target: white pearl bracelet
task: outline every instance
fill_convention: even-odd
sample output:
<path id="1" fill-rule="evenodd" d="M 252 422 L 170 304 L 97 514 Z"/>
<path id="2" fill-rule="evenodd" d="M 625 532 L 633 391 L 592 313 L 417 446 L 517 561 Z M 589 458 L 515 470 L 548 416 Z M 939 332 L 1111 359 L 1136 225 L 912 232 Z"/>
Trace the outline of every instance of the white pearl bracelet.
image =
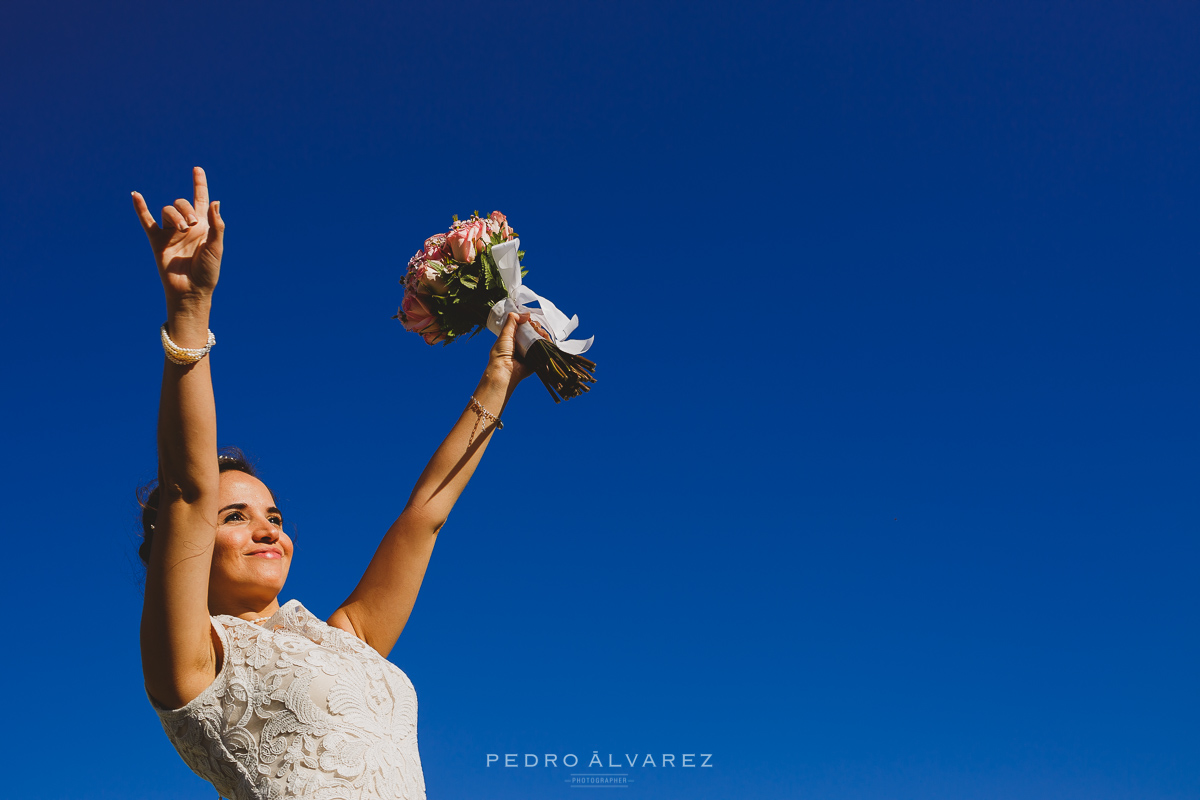
<path id="1" fill-rule="evenodd" d="M 205 357 L 216 343 L 215 336 L 210 329 L 208 333 L 207 345 L 202 348 L 192 349 L 180 347 L 174 343 L 168 335 L 167 324 L 164 322 L 161 328 L 161 340 L 164 352 L 168 360 L 175 364 L 184 366 L 193 364 Z"/>

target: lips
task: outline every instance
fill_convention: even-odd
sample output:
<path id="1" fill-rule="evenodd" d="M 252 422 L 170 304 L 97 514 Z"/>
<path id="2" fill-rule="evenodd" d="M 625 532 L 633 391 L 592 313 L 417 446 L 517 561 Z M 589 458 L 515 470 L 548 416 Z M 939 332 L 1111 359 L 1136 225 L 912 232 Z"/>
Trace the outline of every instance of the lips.
<path id="1" fill-rule="evenodd" d="M 275 559 L 281 559 L 283 555 L 281 551 L 276 549 L 267 548 L 253 551 L 247 554 L 248 556 Z"/>

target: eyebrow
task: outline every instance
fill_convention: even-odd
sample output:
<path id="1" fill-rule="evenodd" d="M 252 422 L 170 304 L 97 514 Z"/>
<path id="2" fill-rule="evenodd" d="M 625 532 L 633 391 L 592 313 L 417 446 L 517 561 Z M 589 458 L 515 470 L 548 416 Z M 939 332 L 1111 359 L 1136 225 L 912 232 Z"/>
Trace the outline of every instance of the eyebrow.
<path id="1" fill-rule="evenodd" d="M 244 510 L 248 509 L 248 505 L 244 503 L 234 503 L 221 508 L 217 514 L 221 514 L 228 510 Z M 268 513 L 276 514 L 282 517 L 283 515 L 282 511 L 275 506 L 271 506 L 266 509 Z"/>

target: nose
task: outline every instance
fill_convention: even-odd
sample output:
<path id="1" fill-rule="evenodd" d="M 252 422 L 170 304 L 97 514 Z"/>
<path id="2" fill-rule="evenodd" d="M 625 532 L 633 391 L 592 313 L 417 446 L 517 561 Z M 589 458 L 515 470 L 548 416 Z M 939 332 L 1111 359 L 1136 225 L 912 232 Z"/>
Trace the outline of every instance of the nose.
<path id="1" fill-rule="evenodd" d="M 257 542 L 267 542 L 272 543 L 279 539 L 279 530 L 265 518 L 259 518 L 253 527 L 252 534 L 253 540 Z"/>

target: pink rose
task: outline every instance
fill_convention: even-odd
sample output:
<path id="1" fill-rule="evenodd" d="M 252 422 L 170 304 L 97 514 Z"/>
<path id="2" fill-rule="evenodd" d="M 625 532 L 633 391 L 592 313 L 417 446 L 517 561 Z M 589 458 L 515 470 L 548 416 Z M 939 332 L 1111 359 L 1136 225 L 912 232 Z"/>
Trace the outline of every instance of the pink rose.
<path id="1" fill-rule="evenodd" d="M 423 337 L 427 344 L 432 345 L 443 341 L 447 338 L 438 325 L 435 316 L 426 303 L 422 295 L 414 292 L 406 292 L 400 308 L 402 323 L 407 330 L 417 332 Z"/>
<path id="2" fill-rule="evenodd" d="M 448 288 L 440 269 L 441 265 L 434 262 L 427 261 L 419 263 L 414 272 L 417 282 L 427 293 L 437 295 L 445 295 Z"/>
<path id="3" fill-rule="evenodd" d="M 456 223 L 454 228 L 447 235 L 447 242 L 456 260 L 471 263 L 475 260 L 478 250 L 486 248 L 486 227 L 483 220 L 473 217 L 470 221 Z"/>
<path id="4" fill-rule="evenodd" d="M 421 332 L 431 324 L 435 324 L 436 320 L 431 310 L 424 301 L 421 295 L 415 292 L 406 291 L 402 301 L 401 308 L 402 322 L 407 331 Z"/>
<path id="5" fill-rule="evenodd" d="M 506 216 L 497 210 L 492 212 L 489 216 L 489 219 L 494 222 L 505 241 L 512 239 L 514 235 L 513 231 L 507 224 Z"/>

